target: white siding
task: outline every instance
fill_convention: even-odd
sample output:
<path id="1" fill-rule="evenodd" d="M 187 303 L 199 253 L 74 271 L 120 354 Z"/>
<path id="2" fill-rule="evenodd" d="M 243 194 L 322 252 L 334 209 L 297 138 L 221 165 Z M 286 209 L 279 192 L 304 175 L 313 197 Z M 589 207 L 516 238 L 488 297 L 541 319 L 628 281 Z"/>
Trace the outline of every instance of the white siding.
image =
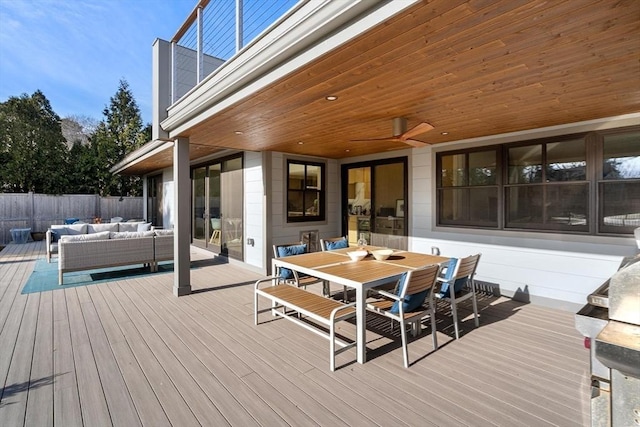
<path id="1" fill-rule="evenodd" d="M 250 152 L 244 152 L 244 219 L 245 229 L 242 234 L 247 237 L 243 241 L 245 263 L 261 270 L 265 268 L 265 262 L 264 257 L 266 217 L 265 212 L 265 183 L 263 169 L 263 158 L 262 153 Z M 247 243 L 248 239 L 254 239 L 254 245 L 252 246 Z"/>
<path id="2" fill-rule="evenodd" d="M 315 230 L 319 231 L 320 238 L 339 236 L 341 230 L 340 209 L 340 170 L 336 160 L 292 156 L 288 157 L 281 153 L 273 153 L 271 168 L 271 206 L 272 214 L 270 220 L 272 240 L 267 249 L 271 254 L 273 244 L 287 243 L 299 241 L 301 231 Z M 286 187 L 286 162 L 287 158 L 306 160 L 320 162 L 326 162 L 327 186 L 326 190 L 327 214 L 326 221 L 322 222 L 298 223 L 286 223 L 285 199 Z"/>

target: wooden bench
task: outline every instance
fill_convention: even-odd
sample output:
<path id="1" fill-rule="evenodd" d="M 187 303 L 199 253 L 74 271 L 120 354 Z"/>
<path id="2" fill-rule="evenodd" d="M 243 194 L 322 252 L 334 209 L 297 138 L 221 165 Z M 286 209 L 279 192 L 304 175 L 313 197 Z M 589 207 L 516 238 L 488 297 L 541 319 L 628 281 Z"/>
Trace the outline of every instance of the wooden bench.
<path id="1" fill-rule="evenodd" d="M 255 324 L 258 325 L 258 314 L 269 311 L 273 314 L 289 320 L 317 334 L 330 340 L 330 370 L 335 371 L 335 356 L 340 353 L 356 345 L 356 342 L 347 342 L 335 337 L 335 323 L 356 316 L 355 303 L 346 304 L 305 290 L 288 284 L 276 284 L 276 279 L 271 278 L 259 279 L 255 284 L 254 294 Z M 273 303 L 270 308 L 260 310 L 258 304 L 258 296 L 268 299 Z M 304 316 L 313 321 L 328 327 L 329 332 L 306 321 L 299 316 Z M 268 282 L 270 286 L 259 287 Z M 342 348 L 336 350 L 336 343 Z"/>

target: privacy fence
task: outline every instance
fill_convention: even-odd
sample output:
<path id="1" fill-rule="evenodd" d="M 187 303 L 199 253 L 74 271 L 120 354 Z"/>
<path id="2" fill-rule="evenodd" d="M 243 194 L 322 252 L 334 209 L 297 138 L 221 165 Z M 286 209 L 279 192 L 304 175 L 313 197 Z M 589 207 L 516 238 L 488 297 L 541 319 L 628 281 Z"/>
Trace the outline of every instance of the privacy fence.
<path id="1" fill-rule="evenodd" d="M 14 228 L 31 228 L 31 232 L 44 232 L 53 224 L 63 224 L 67 218 L 76 218 L 81 221 L 91 223 L 100 218 L 106 223 L 113 217 L 122 217 L 125 221 L 129 219 L 143 219 L 143 197 L 102 197 L 98 195 L 52 195 L 29 193 L 0 193 L 0 244 L 8 244 L 11 240 L 10 230 Z"/>

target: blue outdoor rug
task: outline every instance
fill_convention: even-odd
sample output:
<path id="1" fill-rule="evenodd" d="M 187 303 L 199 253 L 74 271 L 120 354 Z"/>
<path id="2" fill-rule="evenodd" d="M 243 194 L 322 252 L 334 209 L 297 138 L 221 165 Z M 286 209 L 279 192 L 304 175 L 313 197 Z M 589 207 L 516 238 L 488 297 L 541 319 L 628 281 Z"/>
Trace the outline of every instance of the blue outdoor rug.
<path id="1" fill-rule="evenodd" d="M 143 276 L 161 274 L 173 271 L 173 262 L 162 263 L 158 265 L 158 272 L 151 273 L 149 267 L 145 267 L 141 264 L 81 271 L 64 273 L 64 285 L 58 285 L 58 268 L 57 259 L 52 259 L 52 263 L 47 263 L 46 259 L 38 259 L 34 269 L 21 292 L 23 294 L 48 291 L 73 287 L 90 285 L 117 280 L 121 280 L 138 276 Z"/>

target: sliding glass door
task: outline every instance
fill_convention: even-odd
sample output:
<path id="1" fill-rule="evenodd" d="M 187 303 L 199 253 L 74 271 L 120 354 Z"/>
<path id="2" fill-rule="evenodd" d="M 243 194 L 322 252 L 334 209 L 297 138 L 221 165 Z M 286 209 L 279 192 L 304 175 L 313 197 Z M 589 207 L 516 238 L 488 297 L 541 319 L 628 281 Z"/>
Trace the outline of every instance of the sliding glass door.
<path id="1" fill-rule="evenodd" d="M 407 158 L 397 158 L 347 165 L 343 165 L 342 169 L 343 193 L 343 233 L 348 236 L 349 242 L 355 245 L 360 237 L 364 237 L 368 243 L 374 245 L 406 250 L 408 246 L 405 199 L 407 199 Z"/>
<path id="2" fill-rule="evenodd" d="M 192 170 L 192 203 L 193 209 L 192 228 L 193 244 L 232 258 L 243 260 L 243 170 L 242 157 L 234 157 L 222 160 L 217 160 L 210 164 L 197 167 Z"/>

